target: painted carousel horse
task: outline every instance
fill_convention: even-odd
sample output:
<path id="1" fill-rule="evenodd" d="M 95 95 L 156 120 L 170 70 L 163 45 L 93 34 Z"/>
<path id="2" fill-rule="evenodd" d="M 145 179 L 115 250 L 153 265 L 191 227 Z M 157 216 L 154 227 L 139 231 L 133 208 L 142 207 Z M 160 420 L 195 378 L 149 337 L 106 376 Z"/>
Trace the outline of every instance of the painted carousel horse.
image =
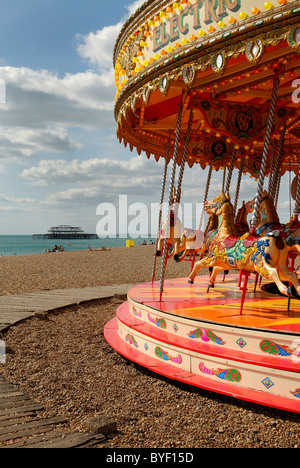
<path id="1" fill-rule="evenodd" d="M 184 260 L 187 255 L 195 252 L 200 252 L 200 258 L 206 250 L 207 241 L 213 231 L 217 230 L 218 224 L 218 218 L 213 212 L 210 216 L 204 233 L 201 230 L 195 231 L 191 229 L 185 228 L 179 241 L 175 243 L 175 251 L 174 258 L 176 262 L 180 262 Z M 236 226 L 240 236 L 249 231 L 249 226 L 247 220 L 248 213 L 252 206 L 252 201 L 247 203 L 243 202 L 242 206 L 238 212 L 235 221 Z M 178 255 L 182 252 L 185 252 L 180 256 Z"/>
<path id="2" fill-rule="evenodd" d="M 235 224 L 238 232 L 241 237 L 245 233 L 249 232 L 249 225 L 247 219 L 249 213 L 252 205 L 252 201 L 245 203 L 243 200 L 243 204 L 242 206 L 239 210 L 235 219 Z"/>
<path id="3" fill-rule="evenodd" d="M 256 233 L 260 236 L 271 235 L 281 238 L 290 248 L 290 256 L 295 258 L 298 254 L 297 250 L 294 246 L 298 244 L 300 233 L 300 224 L 298 220 L 292 220 L 285 224 L 280 223 L 274 203 L 266 191 L 263 191 L 262 198 L 259 208 L 259 219 Z M 253 212 L 255 199 L 249 207 L 249 211 Z"/>
<path id="4" fill-rule="evenodd" d="M 176 191 L 177 190 L 173 189 L 170 214 L 169 227 L 167 235 L 167 258 L 173 258 L 175 251 L 174 245 L 179 241 L 182 229 L 182 224 L 178 216 L 178 211 L 179 205 L 176 201 Z M 160 236 L 158 240 L 157 247 L 156 256 L 160 258 L 164 244 L 166 231 L 167 227 L 167 219 L 163 219 Z M 170 252 L 170 250 L 173 246 L 173 248 Z"/>
<path id="5" fill-rule="evenodd" d="M 248 273 L 255 272 L 263 277 L 272 279 L 276 284 L 280 292 L 287 296 L 292 296 L 292 290 L 290 286 L 287 286 L 282 282 L 287 281 L 294 286 L 298 294 L 300 293 L 300 283 L 296 274 L 288 269 L 287 264 L 289 253 L 292 249 L 300 254 L 300 246 L 295 243 L 292 247 L 287 245 L 283 240 L 272 236 L 261 237 L 247 233 L 240 237 L 234 222 L 233 207 L 230 201 L 230 196 L 222 191 L 219 197 L 209 202 L 206 202 L 205 207 L 207 213 L 214 213 L 218 216 L 219 222 L 217 233 L 211 240 L 208 246 L 208 251 L 206 256 L 195 264 L 194 268 L 189 277 L 189 283 L 193 284 L 196 276 L 200 269 L 206 267 L 213 267 L 214 269 L 210 279 L 210 286 L 214 288 L 215 278 L 219 272 L 230 269 L 237 269 Z"/>
<path id="6" fill-rule="evenodd" d="M 188 228 L 185 228 L 182 234 L 180 239 L 175 243 L 174 256 L 175 261 L 179 263 L 183 261 L 186 257 L 188 255 L 195 252 L 201 251 L 204 243 L 205 233 L 200 230 L 196 231 Z M 208 221 L 209 226 L 212 222 L 211 216 Z M 178 255 L 182 252 L 185 252 L 180 256 Z"/>
<path id="7" fill-rule="evenodd" d="M 256 232 L 259 236 L 265 236 L 268 232 L 276 230 L 282 231 L 285 229 L 285 225 L 281 224 L 274 204 L 267 191 L 262 192 L 261 200 L 259 205 L 258 218 L 258 222 Z M 255 199 L 248 203 L 248 212 L 253 213 L 255 205 Z"/>

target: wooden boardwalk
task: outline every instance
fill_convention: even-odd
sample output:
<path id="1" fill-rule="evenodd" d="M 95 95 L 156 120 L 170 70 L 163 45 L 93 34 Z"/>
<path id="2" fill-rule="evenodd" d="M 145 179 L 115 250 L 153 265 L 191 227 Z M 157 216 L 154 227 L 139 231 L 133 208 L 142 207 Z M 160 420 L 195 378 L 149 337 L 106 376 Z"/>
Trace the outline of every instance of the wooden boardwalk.
<path id="1" fill-rule="evenodd" d="M 67 429 L 67 419 L 62 417 L 45 419 L 40 416 L 43 411 L 43 406 L 33 401 L 16 387 L 8 382 L 0 375 L 0 448 L 84 448 L 94 446 L 107 440 L 102 434 L 80 433 L 74 433 Z M 121 297 L 125 296 L 132 285 L 115 286 L 49 291 L 13 296 L 0 296 L 0 332 L 19 322 L 34 316 L 39 316 L 64 307 L 81 304 L 102 299 L 108 299 L 116 296 Z"/>
<path id="2" fill-rule="evenodd" d="M 76 305 L 101 299 L 110 298 L 116 295 L 126 295 L 128 290 L 133 285 L 114 285 L 110 286 L 96 287 L 78 289 L 61 290 L 49 291 L 44 291 L 30 294 L 7 296 L 0 296 L 0 331 L 1 331 L 23 320 L 34 316 L 52 311 L 69 306 Z"/>

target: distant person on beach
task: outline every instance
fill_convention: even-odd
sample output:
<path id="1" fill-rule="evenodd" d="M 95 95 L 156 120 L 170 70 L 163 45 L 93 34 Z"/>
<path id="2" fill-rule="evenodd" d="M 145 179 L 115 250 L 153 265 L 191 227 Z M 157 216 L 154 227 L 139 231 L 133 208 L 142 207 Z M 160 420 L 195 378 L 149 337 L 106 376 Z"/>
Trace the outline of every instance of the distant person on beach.
<path id="1" fill-rule="evenodd" d="M 104 246 L 103 246 L 99 249 L 95 249 L 90 246 L 89 245 L 89 250 L 92 251 L 111 251 L 111 249 L 109 249 Z"/>

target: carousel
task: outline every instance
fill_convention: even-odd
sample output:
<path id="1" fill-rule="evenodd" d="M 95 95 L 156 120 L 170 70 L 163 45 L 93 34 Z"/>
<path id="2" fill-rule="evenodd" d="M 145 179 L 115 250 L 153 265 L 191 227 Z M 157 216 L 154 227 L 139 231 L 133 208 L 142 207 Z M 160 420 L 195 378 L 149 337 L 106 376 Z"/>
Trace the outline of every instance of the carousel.
<path id="1" fill-rule="evenodd" d="M 168 378 L 224 395 L 300 414 L 300 282 L 298 276 L 300 249 L 300 121 L 300 1 L 278 0 L 269 3 L 262 0 L 181 0 L 175 3 L 168 0 L 147 0 L 123 26 L 115 46 L 114 59 L 117 91 L 115 109 L 118 139 L 127 146 L 157 161 L 164 160 L 160 201 L 162 206 L 166 198 L 168 212 L 165 220 L 160 209 L 152 272 L 149 283 L 137 285 L 128 292 L 128 301 L 117 309 L 116 317 L 104 327 L 106 340 L 119 353 L 134 362 Z M 196 230 L 184 226 L 178 215 L 184 172 L 192 168 L 199 171 L 199 202 L 203 202 L 203 209 Z M 292 201 L 292 215 L 281 222 L 277 209 L 282 191 L 282 176 L 289 176 L 290 189 L 285 198 Z M 255 180 L 256 189 L 250 200 L 240 200 L 241 187 L 249 177 Z M 221 182 L 218 196 L 210 197 L 211 179 L 217 172 Z M 170 280 L 165 279 L 169 262 L 177 262 L 178 278 Z M 182 262 L 189 260 L 191 268 L 189 277 L 182 277 Z"/>

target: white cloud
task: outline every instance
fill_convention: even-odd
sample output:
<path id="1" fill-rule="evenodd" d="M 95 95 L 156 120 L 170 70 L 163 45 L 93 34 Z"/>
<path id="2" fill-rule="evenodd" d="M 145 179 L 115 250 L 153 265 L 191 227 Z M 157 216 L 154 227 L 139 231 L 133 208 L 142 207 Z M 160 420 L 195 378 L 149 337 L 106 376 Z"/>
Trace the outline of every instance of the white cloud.
<path id="1" fill-rule="evenodd" d="M 115 43 L 122 26 L 122 22 L 112 26 L 108 26 L 96 32 L 92 32 L 86 36 L 78 35 L 76 38 L 78 42 L 77 51 L 82 58 L 90 63 L 90 65 L 94 66 L 103 73 L 112 70 L 113 66 L 113 52 Z"/>
<path id="2" fill-rule="evenodd" d="M 0 194 L 0 203 L 6 203 L 23 204 L 36 202 L 36 200 L 31 198 L 22 198 L 8 197 L 2 194 Z"/>
<path id="3" fill-rule="evenodd" d="M 5 80 L 7 92 L 7 103 L 0 106 L 0 159 L 32 157 L 40 151 L 65 153 L 78 147 L 78 142 L 73 141 L 69 133 L 69 129 L 76 127 L 89 130 L 113 127 L 115 123 L 113 114 L 114 100 L 114 93 L 113 74 L 108 73 L 100 75 L 93 71 L 71 75 L 66 75 L 62 78 L 45 70 L 37 71 L 26 68 L 2 67 L 0 71 L 0 79 Z"/>
<path id="4" fill-rule="evenodd" d="M 18 68 L 7 66 L 0 67 L 0 79 L 6 83 L 6 104 L 0 105 L 0 159 L 23 158 L 31 157 L 42 151 L 65 153 L 78 147 L 78 142 L 73 142 L 68 130 L 75 127 L 87 130 L 99 130 L 107 128 L 115 129 L 115 122 L 113 113 L 115 92 L 114 73 L 112 63 L 112 55 L 114 44 L 123 23 L 105 27 L 95 33 L 84 36 L 77 37 L 77 49 L 80 57 L 86 59 L 94 69 L 88 69 L 84 72 L 61 76 L 48 70 L 34 70 L 27 67 Z"/>
<path id="5" fill-rule="evenodd" d="M 123 25 L 123 20 L 115 25 L 107 26 L 102 29 L 84 36 L 85 35 L 76 35 L 77 45 L 77 51 L 82 58 L 87 61 L 92 66 L 97 68 L 102 73 L 112 70 L 113 64 L 113 54 L 115 43 Z M 126 5 L 128 16 L 132 15 L 144 2 L 144 0 L 135 0 L 132 4 Z"/>
<path id="6" fill-rule="evenodd" d="M 91 70 L 73 75 L 67 74 L 61 79 L 58 75 L 45 70 L 35 71 L 27 68 L 1 67 L 0 72 L 0 78 L 5 81 L 7 89 L 7 103 L 1 106 L 0 119 L 9 118 L 11 122 L 18 121 L 23 122 L 25 126 L 37 125 L 38 121 L 34 116 L 41 118 L 40 126 L 45 122 L 64 122 L 67 126 L 76 123 L 80 126 L 81 121 L 83 126 L 89 121 L 86 114 L 92 111 L 94 117 L 96 112 L 107 111 L 112 114 L 114 103 L 114 82 L 112 73 L 98 74 Z M 27 123 L 22 117 L 26 110 L 28 116 Z M 81 113 L 81 120 L 78 118 Z M 15 115 L 19 111 L 20 115 Z M 73 111 L 76 115 L 72 116 Z"/>
<path id="7" fill-rule="evenodd" d="M 63 128 L 49 126 L 41 129 L 33 129 L 21 127 L 8 128 L 4 127 L 0 127 L 0 158 L 11 159 L 17 158 L 20 156 L 26 158 L 35 156 L 38 152 L 43 152 L 48 151 L 56 153 L 65 153 L 79 148 L 81 146 L 72 140 L 69 135 L 67 130 Z"/>
<path id="8" fill-rule="evenodd" d="M 61 214 L 63 218 L 75 213 L 93 220 L 97 205 L 103 201 L 115 201 L 119 194 L 127 194 L 135 200 L 158 201 L 160 191 L 162 170 L 161 165 L 147 160 L 145 155 L 135 156 L 121 146 L 115 135 L 116 122 L 113 115 L 115 91 L 113 64 L 113 48 L 122 26 L 121 21 L 114 25 L 107 26 L 98 31 L 76 37 L 76 48 L 79 58 L 87 64 L 85 72 L 62 75 L 47 69 L 37 70 L 27 67 L 0 66 L 0 80 L 4 80 L 6 85 L 6 104 L 0 104 L 0 172 L 6 172 L 8 182 L 3 189 L 4 195 L 0 196 L 1 221 L 4 226 L 11 217 L 10 212 L 26 212 L 26 225 L 30 222 L 27 213 L 31 213 L 31 221 L 35 215 L 37 224 L 55 222 L 56 215 Z M 139 0 L 127 5 L 127 16 L 132 14 L 143 2 Z M 32 167 L 28 167 L 28 158 L 33 158 Z M 7 219 L 2 216 L 7 211 Z M 26 161 L 26 169 L 22 165 Z M 53 215 L 50 222 L 49 214 Z M 72 156 L 69 162 L 68 155 Z"/>
<path id="9" fill-rule="evenodd" d="M 57 192 L 53 193 L 49 195 L 46 202 L 50 204 L 62 202 L 75 203 L 79 204 L 84 203 L 88 200 L 93 199 L 99 195 L 99 188 L 93 187 L 87 188 L 72 188 L 65 191 Z"/>
<path id="10" fill-rule="evenodd" d="M 126 6 L 126 7 L 128 11 L 129 15 L 131 15 L 136 12 L 137 9 L 145 3 L 145 0 L 136 0 L 131 4 Z"/>
<path id="11" fill-rule="evenodd" d="M 0 79 L 6 83 L 6 104 L 0 105 L 0 159 L 9 160 L 18 158 L 22 159 L 35 156 L 42 152 L 65 153 L 79 147 L 79 143 L 74 141 L 70 135 L 70 129 L 77 128 L 88 130 L 114 129 L 116 124 L 113 116 L 115 90 L 113 63 L 113 51 L 116 39 L 122 27 L 123 20 L 114 25 L 110 25 L 90 34 L 76 36 L 76 46 L 79 57 L 88 63 L 89 68 L 84 72 L 59 76 L 58 73 L 47 70 L 34 70 L 27 67 L 16 67 L 4 66 L 0 67 Z M 132 14 L 144 1 L 138 0 L 126 6 L 128 15 Z"/>
<path id="12" fill-rule="evenodd" d="M 27 197 L 13 197 L 4 195 L 0 193 L 0 213 L 12 213 L 16 214 L 17 212 L 22 213 L 31 213 L 41 205 L 41 202 L 33 198 Z"/>
<path id="13" fill-rule="evenodd" d="M 82 161 L 77 159 L 70 161 L 64 159 L 56 160 L 42 160 L 37 165 L 23 171 L 21 175 L 23 179 L 30 181 L 33 186 L 56 187 L 46 201 L 49 204 L 74 204 L 89 203 L 96 206 L 103 201 L 115 202 L 120 194 L 126 194 L 135 201 L 149 201 L 158 202 L 159 193 L 161 185 L 162 170 L 161 165 L 142 156 L 137 156 L 122 161 L 105 158 L 94 158 Z"/>

